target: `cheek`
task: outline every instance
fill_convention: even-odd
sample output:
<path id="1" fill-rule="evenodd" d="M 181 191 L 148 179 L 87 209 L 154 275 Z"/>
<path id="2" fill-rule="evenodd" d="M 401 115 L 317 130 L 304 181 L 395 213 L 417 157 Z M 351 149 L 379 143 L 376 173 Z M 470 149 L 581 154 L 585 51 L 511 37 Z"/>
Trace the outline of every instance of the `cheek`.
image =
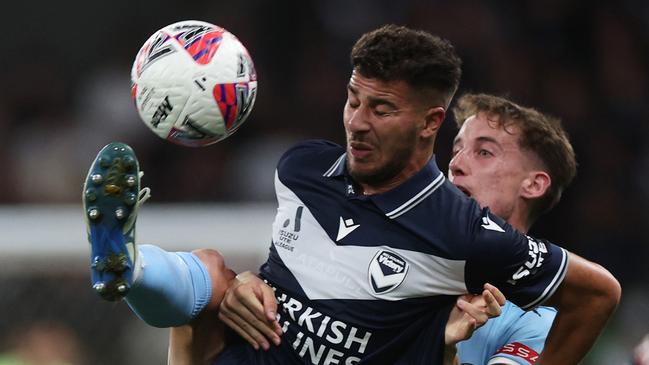
<path id="1" fill-rule="evenodd" d="M 506 170 L 499 169 L 494 171 L 490 174 L 484 176 L 480 179 L 483 190 L 493 206 L 502 205 L 509 205 L 518 195 L 519 188 L 516 176 L 502 172 Z"/>
<path id="2" fill-rule="evenodd" d="M 380 144 L 383 149 L 388 149 L 391 151 L 407 151 L 413 149 L 415 145 L 417 137 L 417 131 L 410 129 L 405 130 L 398 125 L 392 124 L 388 125 L 383 125 L 375 127 L 376 134 Z"/>
<path id="3" fill-rule="evenodd" d="M 505 194 L 502 193 L 508 189 L 503 174 L 502 175 L 498 169 L 486 169 L 474 174 L 475 183 L 478 189 L 475 197 L 479 200 L 483 200 L 491 206 L 495 203 Z"/>
<path id="4" fill-rule="evenodd" d="M 505 193 L 498 189 L 502 189 L 502 186 L 490 184 L 488 185 L 483 185 L 478 193 L 474 194 L 474 199 L 476 199 L 481 207 L 488 207 L 492 213 L 497 215 L 504 219 L 508 219 L 510 214 L 512 205 L 511 194 Z"/>

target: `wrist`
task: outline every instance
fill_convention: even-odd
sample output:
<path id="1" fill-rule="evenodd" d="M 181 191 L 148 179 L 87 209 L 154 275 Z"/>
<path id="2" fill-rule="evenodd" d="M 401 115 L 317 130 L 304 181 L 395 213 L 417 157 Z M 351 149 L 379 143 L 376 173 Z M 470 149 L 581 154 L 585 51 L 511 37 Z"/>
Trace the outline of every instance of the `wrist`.
<path id="1" fill-rule="evenodd" d="M 457 356 L 457 349 L 456 344 L 446 344 L 444 347 L 444 365 L 452 365 L 457 364 L 456 360 Z"/>

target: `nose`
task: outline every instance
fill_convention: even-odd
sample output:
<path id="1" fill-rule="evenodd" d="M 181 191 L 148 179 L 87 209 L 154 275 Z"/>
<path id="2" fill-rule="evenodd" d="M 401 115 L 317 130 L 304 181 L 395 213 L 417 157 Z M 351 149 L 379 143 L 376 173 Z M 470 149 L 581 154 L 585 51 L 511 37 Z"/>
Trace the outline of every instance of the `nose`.
<path id="1" fill-rule="evenodd" d="M 370 129 L 370 125 L 367 112 L 368 108 L 362 105 L 357 107 L 353 108 L 347 105 L 345 111 L 345 127 L 349 132 L 354 133 L 359 133 L 366 132 Z"/>
<path id="2" fill-rule="evenodd" d="M 465 176 L 468 172 L 468 165 L 466 159 L 465 153 L 463 150 L 459 150 L 454 156 L 451 160 L 449 164 L 449 177 L 451 178 L 459 176 Z"/>

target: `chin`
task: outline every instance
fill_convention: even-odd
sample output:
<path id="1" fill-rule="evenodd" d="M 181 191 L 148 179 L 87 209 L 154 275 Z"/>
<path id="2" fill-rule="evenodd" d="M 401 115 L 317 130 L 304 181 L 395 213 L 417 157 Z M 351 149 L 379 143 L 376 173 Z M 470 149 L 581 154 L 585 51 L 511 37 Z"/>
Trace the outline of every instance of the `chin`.
<path id="1" fill-rule="evenodd" d="M 350 176 L 357 182 L 364 183 L 372 180 L 372 179 L 374 175 L 370 169 L 370 171 L 358 168 L 352 168 L 348 167 L 348 171 Z"/>

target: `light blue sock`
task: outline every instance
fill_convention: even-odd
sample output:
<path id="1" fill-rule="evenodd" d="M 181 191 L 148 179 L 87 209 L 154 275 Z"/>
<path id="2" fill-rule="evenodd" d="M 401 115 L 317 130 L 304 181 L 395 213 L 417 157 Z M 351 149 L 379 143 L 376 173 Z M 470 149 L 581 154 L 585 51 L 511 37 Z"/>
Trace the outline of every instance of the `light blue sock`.
<path id="1" fill-rule="evenodd" d="M 150 325 L 157 327 L 169 327 L 187 324 L 206 306 L 210 299 L 212 294 L 210 278 L 206 268 L 195 254 L 187 252 L 168 252 L 156 246 L 150 245 L 138 245 L 142 269 L 134 285 L 129 292 L 125 299 L 136 315 Z"/>

